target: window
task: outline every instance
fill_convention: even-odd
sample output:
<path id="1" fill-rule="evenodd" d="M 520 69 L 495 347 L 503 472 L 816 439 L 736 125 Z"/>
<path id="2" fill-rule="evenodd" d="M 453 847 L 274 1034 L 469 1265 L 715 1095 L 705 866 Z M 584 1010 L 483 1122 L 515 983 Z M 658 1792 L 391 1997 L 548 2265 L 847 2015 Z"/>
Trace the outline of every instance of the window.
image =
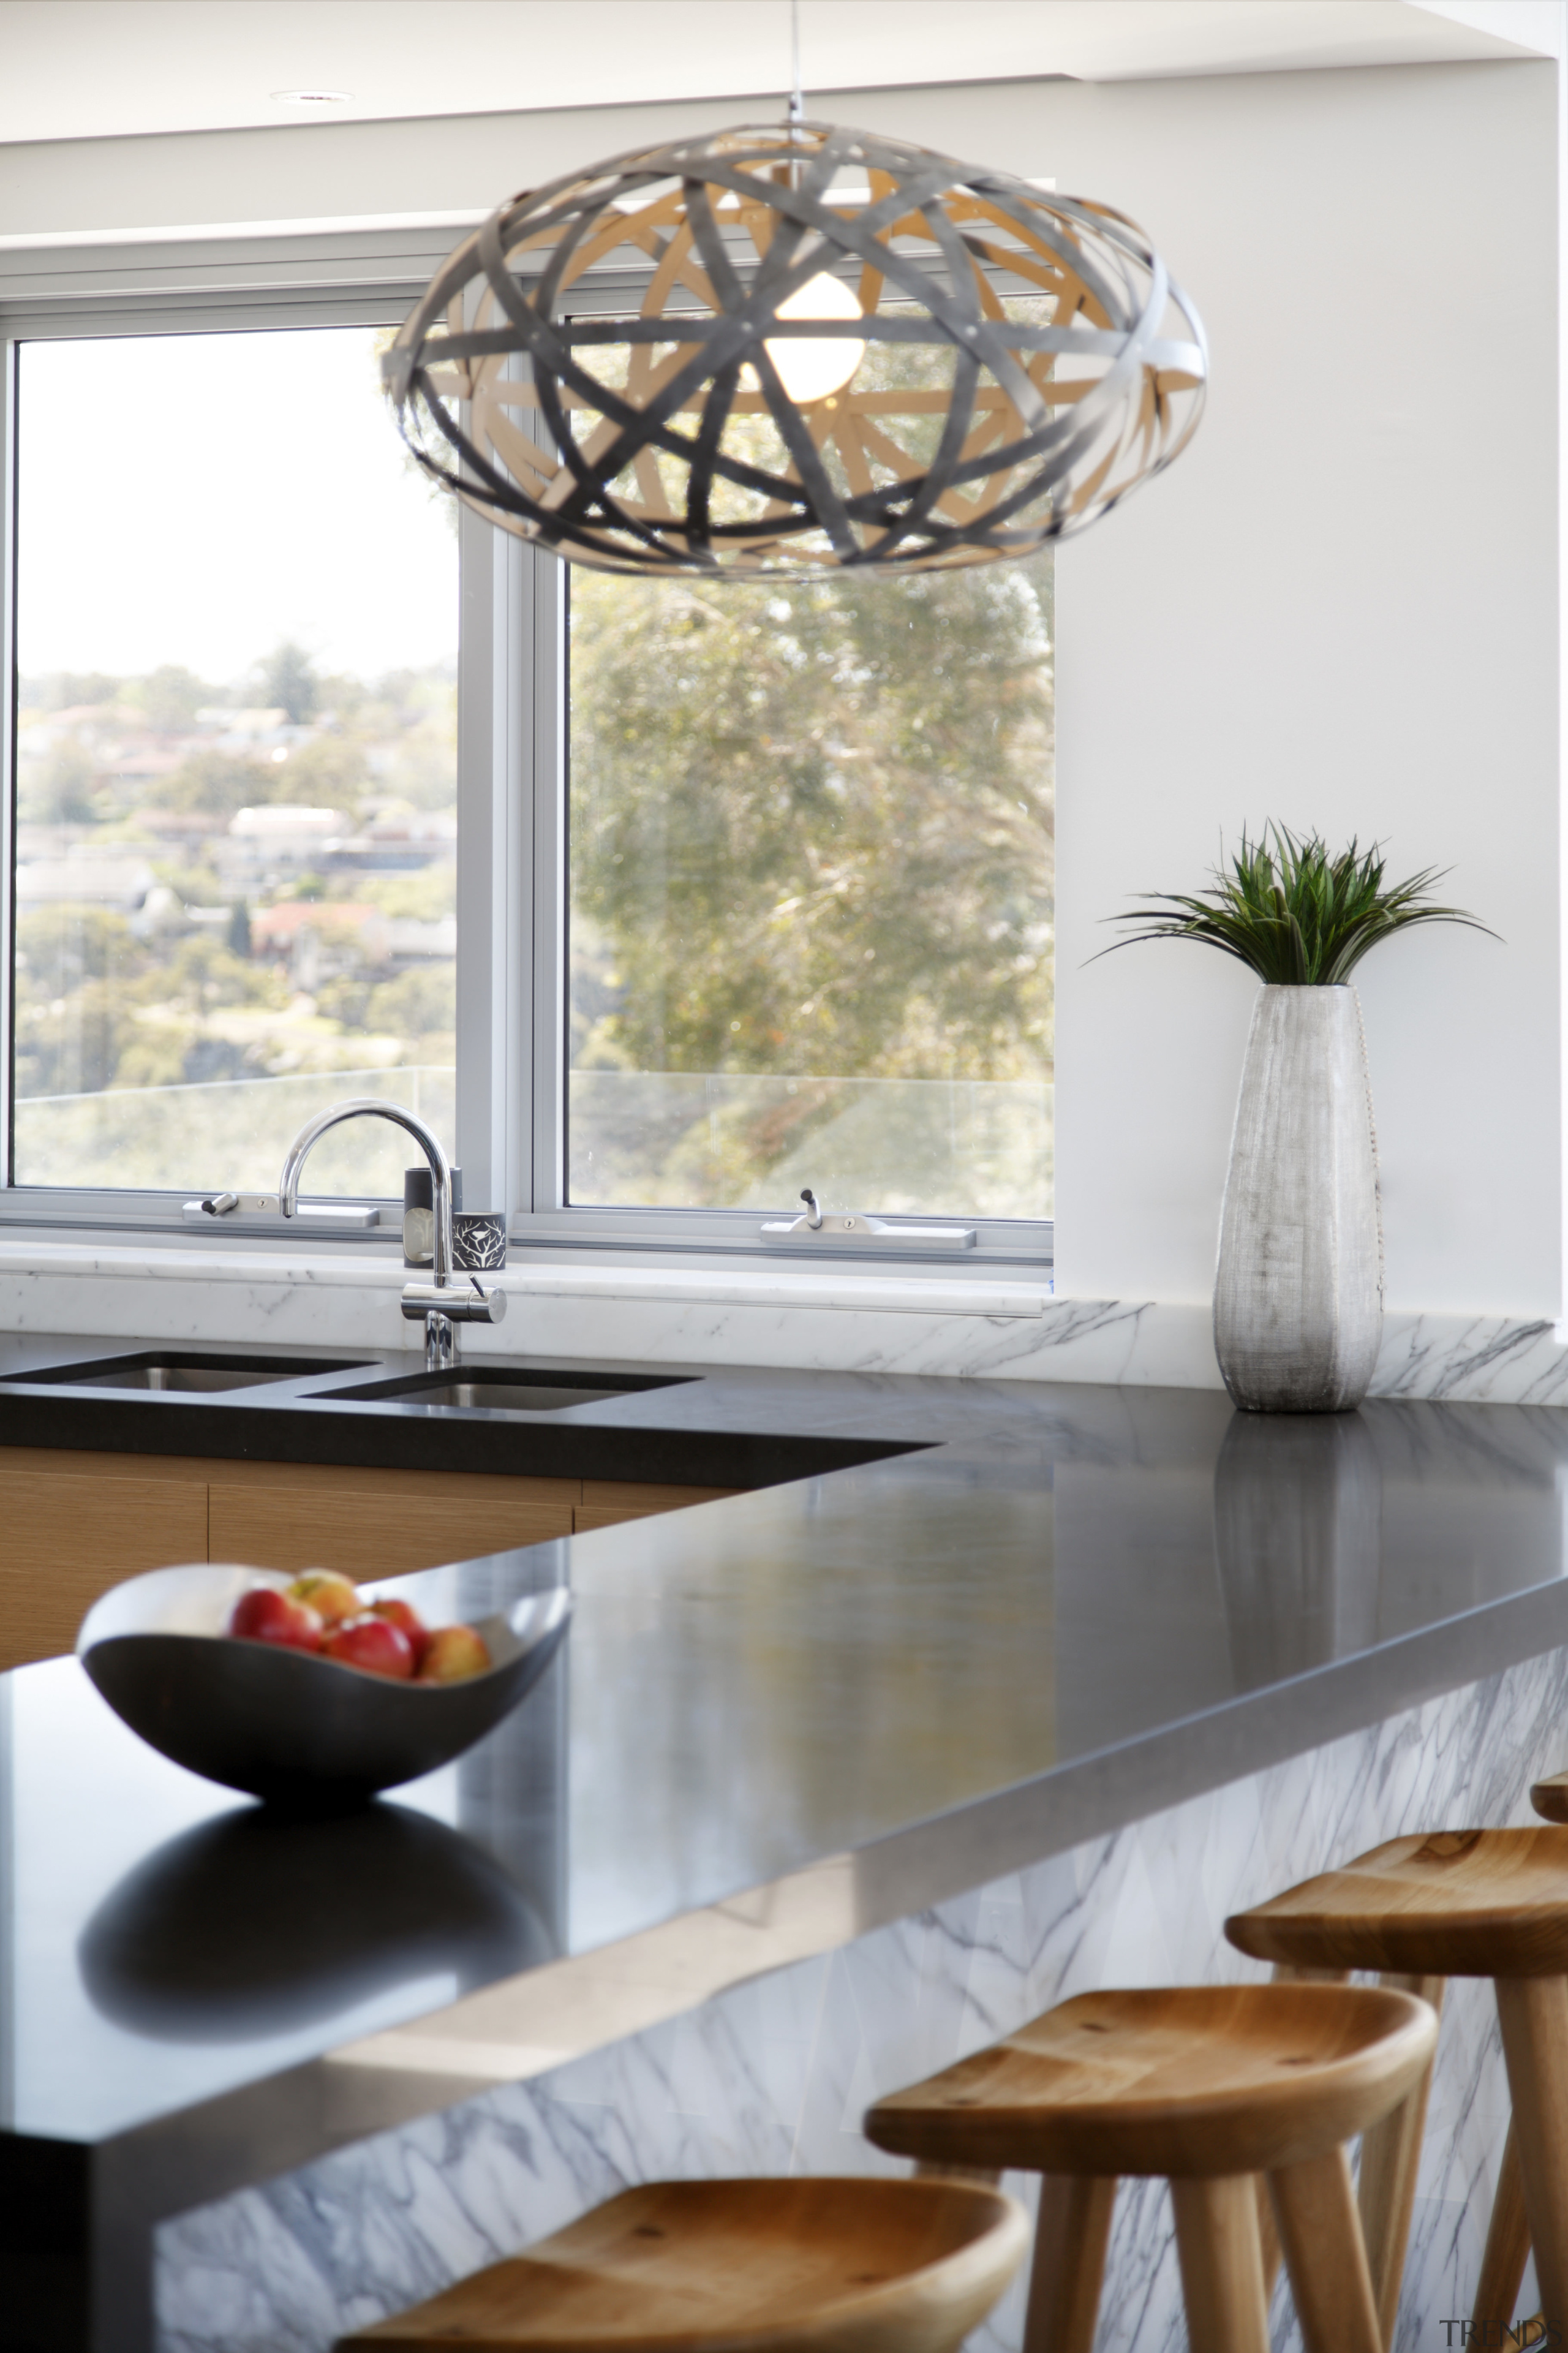
<path id="1" fill-rule="evenodd" d="M 457 533 L 389 435 L 376 432 L 378 335 L 351 328 L 26 342 L 18 353 L 12 1175 L 15 1187 L 269 1189 L 304 1119 L 344 1094 L 390 1096 L 423 1112 L 450 1139 L 455 1094 Z M 310 1172 L 319 1189 L 400 1194 L 403 1148 L 391 1129 L 357 1122 L 327 1138 Z"/>
<path id="2" fill-rule="evenodd" d="M 305 238 L 203 256 L 215 291 L 81 298 L 0 311 L 10 441 L 16 695 L 8 714 L 7 1135 L 0 1217 L 180 1229 L 184 1199 L 226 1186 L 268 1190 L 303 1118 L 348 1092 L 395 1098 L 425 1113 L 464 1167 L 467 1205 L 507 1208 L 518 1245 L 758 1253 L 762 1215 L 793 1215 L 805 1185 L 826 1206 L 973 1227 L 981 1261 L 1048 1257 L 1053 1116 L 1053 577 L 1051 558 L 941 575 L 712 586 L 574 571 L 439 499 L 405 458 L 383 408 L 374 360 L 446 248 L 438 231 L 426 254 L 365 247 L 364 286 L 342 292 L 359 261 Z M 311 1189 L 396 1201 L 405 1140 L 368 1121 L 334 1133 L 311 1158 Z M 138 274 L 179 289 L 196 272 L 165 248 Z M 94 266 L 118 288 L 124 248 Z"/>
<path id="3" fill-rule="evenodd" d="M 1029 1219 L 1049 1211 L 1052 1056 L 1051 563 L 1049 554 L 1028 564 L 912 576 L 840 575 L 763 586 L 633 580 L 576 570 L 570 576 L 570 1051 L 567 1188 L 572 1202 L 781 1210 L 808 1184 L 825 1208 Z"/>

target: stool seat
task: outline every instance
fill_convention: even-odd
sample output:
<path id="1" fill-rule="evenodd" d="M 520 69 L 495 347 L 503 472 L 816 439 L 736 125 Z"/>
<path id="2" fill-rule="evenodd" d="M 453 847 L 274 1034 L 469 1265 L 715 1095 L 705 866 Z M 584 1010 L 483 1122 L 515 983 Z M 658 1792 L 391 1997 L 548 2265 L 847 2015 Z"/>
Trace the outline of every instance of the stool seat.
<path id="1" fill-rule="evenodd" d="M 525 2348 L 531 2353 L 953 2353 L 1001 2295 L 1028 2245 L 1028 2221 L 1016 2201 L 987 2187 L 935 2180 L 801 2179 L 661 2183 L 631 2189 L 529 2249 L 462 2282 L 419 2306 L 340 2340 L 336 2353 L 451 2353 L 454 2348 Z"/>
<path id="2" fill-rule="evenodd" d="M 1568 1971 L 1568 1839 L 1560 1828 L 1543 1827 L 1436 1833 L 1396 1840 L 1226 1921 L 1226 1935 L 1234 1947 L 1255 1957 L 1289 1966 L 1423 1975 L 1511 1978 L 1560 1976 Z"/>
<path id="3" fill-rule="evenodd" d="M 1165 2176 L 1170 2181 L 1190 2342 L 1203 2353 L 1268 2353 L 1268 2310 L 1258 2176 L 1288 2263 L 1307 2353 L 1383 2353 L 1384 2340 L 1344 2144 L 1400 2105 L 1424 2076 L 1436 2044 L 1436 2018 L 1429 2004 L 1399 1989 L 1297 1983 L 1098 1991 L 1068 2000 L 996 2044 L 874 2105 L 864 2123 L 874 2144 L 933 2167 L 1036 2170 L 1043 2175 L 1023 2353 L 1091 2353 L 1118 2176 Z"/>
<path id="4" fill-rule="evenodd" d="M 1098 1991 L 1074 1999 L 928 2081 L 877 2103 L 864 2125 L 876 2146 L 931 2163 L 1109 2176 L 1215 2177 L 1268 2172 L 1306 2161 L 1348 2139 L 1387 2113 L 1419 2079 L 1436 2044 L 1436 2021 L 1426 2003 L 1401 1992 L 1305 1984 Z"/>

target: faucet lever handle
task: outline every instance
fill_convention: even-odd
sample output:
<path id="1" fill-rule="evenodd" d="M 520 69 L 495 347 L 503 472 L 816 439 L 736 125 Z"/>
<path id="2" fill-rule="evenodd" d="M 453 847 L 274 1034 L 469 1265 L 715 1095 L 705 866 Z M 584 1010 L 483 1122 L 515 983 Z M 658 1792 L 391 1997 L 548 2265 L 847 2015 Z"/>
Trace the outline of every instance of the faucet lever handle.
<path id="1" fill-rule="evenodd" d="M 434 1314 L 443 1315 L 450 1321 L 500 1324 L 507 1313 L 507 1293 L 499 1284 L 485 1285 L 471 1276 L 467 1284 L 438 1285 L 433 1282 L 409 1282 L 402 1292 L 402 1314 L 411 1321 Z"/>

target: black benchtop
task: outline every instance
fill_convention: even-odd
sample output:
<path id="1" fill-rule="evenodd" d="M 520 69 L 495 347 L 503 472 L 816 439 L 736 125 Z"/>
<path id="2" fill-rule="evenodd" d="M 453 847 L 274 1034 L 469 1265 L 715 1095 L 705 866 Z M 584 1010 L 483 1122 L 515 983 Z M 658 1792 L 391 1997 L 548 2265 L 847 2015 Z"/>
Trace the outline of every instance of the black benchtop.
<path id="1" fill-rule="evenodd" d="M 836 1396 L 822 1376 L 595 1359 L 595 1367 L 660 1383 L 596 1404 L 536 1413 L 455 1411 L 398 1398 L 370 1399 L 346 1395 L 380 1379 L 406 1381 L 423 1362 L 418 1351 L 337 1351 L 195 1343 L 153 1344 L 103 1336 L 0 1335 L 0 1444 L 199 1457 L 739 1487 L 769 1484 L 865 1462 L 941 1434 L 927 1407 L 900 1393 L 971 1385 L 857 1377 L 865 1396 Z M 88 1366 L 149 1354 L 177 1359 L 271 1358 L 294 1367 L 315 1356 L 323 1368 L 215 1395 L 120 1391 L 58 1382 L 60 1366 Z M 474 1366 L 546 1367 L 546 1359 L 489 1354 L 467 1360 Z"/>
<path id="2" fill-rule="evenodd" d="M 364 1370 L 297 1377 L 288 1393 L 131 1397 L 0 1380 L 3 1443 L 758 1485 L 732 1500 L 436 1571 L 399 1586 L 440 1615 L 476 1615 L 521 1592 L 568 1580 L 575 1605 L 568 1644 L 532 1698 L 462 1763 L 348 1821 L 281 1824 L 142 1747 L 67 1660 L 0 1676 L 0 2274 L 33 2285 L 0 2293 L 0 2349 L 143 2347 L 151 2223 L 459 2092 L 403 2082 L 403 2109 L 354 2110 L 330 2055 L 520 1978 L 549 1989 L 682 1920 L 700 1936 L 730 1898 L 757 1917 L 804 1873 L 839 1871 L 841 1936 L 875 1926 L 1568 1641 L 1563 1516 L 1568 1414 L 1548 1409 L 1373 1402 L 1348 1418 L 1237 1417 L 1220 1394 L 680 1366 L 678 1384 L 554 1415 L 466 1418 L 306 1397 L 366 1378 Z M 0 1345 L 0 1377 L 128 1352 L 127 1341 L 11 1339 Z"/>

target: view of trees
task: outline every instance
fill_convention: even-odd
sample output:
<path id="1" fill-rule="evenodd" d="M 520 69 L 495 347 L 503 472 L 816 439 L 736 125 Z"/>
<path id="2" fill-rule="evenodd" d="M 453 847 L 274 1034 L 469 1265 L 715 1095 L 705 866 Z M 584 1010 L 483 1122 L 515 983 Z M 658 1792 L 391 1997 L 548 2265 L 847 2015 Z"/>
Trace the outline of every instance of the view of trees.
<path id="1" fill-rule="evenodd" d="M 788 1200 L 802 1169 L 868 1207 L 1041 1213 L 1048 1205 L 1048 1092 L 1052 1071 L 1053 797 L 1050 560 L 946 575 L 741 586 L 571 575 L 571 1129 L 573 1198 L 702 1205 Z M 170 664 L 141 678 L 63 676 L 25 682 L 19 734 L 16 1058 L 20 1181 L 209 1181 L 206 1151 L 184 1176 L 60 1169 L 59 1117 L 70 1102 L 226 1082 L 422 1071 L 450 1074 L 455 1061 L 456 683 L 449 671 L 404 672 L 372 683 L 320 672 L 297 645 L 282 644 L 226 690 Z M 162 1121 L 159 1166 L 195 1154 Z"/>
<path id="2" fill-rule="evenodd" d="M 1042 1087 L 1052 1079 L 1054 811 L 1051 558 L 900 579 L 845 574 L 787 586 L 647 582 L 581 572 L 572 574 L 572 877 L 574 1125 L 645 1199 L 740 1199 L 844 1109 L 839 1080 L 978 1081 Z M 684 1126 L 711 1127 L 710 1110 L 690 1094 L 640 1153 L 636 1137 L 601 1133 L 617 1092 L 585 1077 L 616 1071 L 791 1079 L 793 1091 L 731 1089 L 721 1166 L 694 1167 Z M 619 1091 L 646 1126 L 655 1097 L 643 1088 Z M 595 1199 L 597 1180 L 574 1148 L 574 1185 Z"/>

